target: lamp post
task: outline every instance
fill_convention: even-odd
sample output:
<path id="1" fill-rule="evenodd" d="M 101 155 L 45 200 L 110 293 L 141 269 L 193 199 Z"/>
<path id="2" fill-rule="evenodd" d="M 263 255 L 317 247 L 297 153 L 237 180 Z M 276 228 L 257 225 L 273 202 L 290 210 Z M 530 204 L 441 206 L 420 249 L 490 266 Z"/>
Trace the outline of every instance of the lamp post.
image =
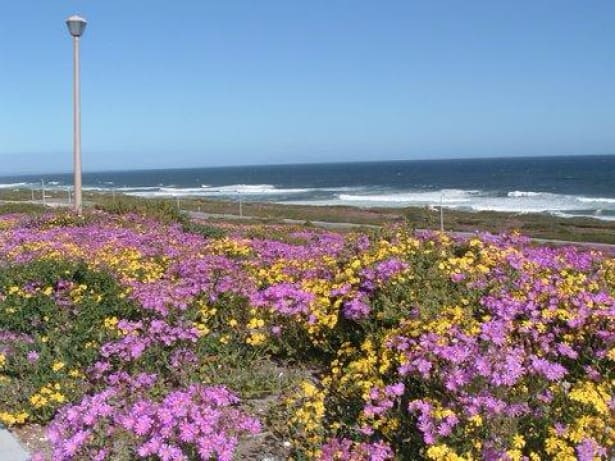
<path id="1" fill-rule="evenodd" d="M 73 125 L 74 131 L 73 150 L 74 188 L 74 206 L 75 210 L 78 214 L 82 214 L 82 180 L 81 176 L 82 172 L 81 161 L 81 135 L 80 112 L 80 100 L 79 41 L 85 30 L 87 23 L 85 19 L 79 16 L 74 15 L 69 17 L 66 21 L 70 35 L 73 37 L 73 58 L 74 62 L 73 75 Z"/>

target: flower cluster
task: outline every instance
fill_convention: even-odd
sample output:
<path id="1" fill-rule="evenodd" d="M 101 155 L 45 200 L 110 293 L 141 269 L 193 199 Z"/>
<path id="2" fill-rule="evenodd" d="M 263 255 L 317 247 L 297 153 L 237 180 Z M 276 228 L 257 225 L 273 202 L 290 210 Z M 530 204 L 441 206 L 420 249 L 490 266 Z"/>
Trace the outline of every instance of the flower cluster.
<path id="1" fill-rule="evenodd" d="M 179 461 L 195 458 L 206 460 L 214 458 L 223 461 L 231 460 L 240 435 L 247 433 L 255 434 L 260 431 L 259 421 L 232 407 L 239 401 L 236 396 L 223 387 L 208 387 L 197 384 L 170 392 L 159 402 L 147 395 L 157 378 L 151 375 L 140 375 L 132 382 L 128 380 L 119 382 L 94 395 L 85 397 L 80 403 L 63 408 L 55 418 L 49 430 L 49 435 L 54 447 L 53 460 L 92 459 L 116 459 L 128 452 L 135 452 L 138 457 L 146 459 L 153 456 L 165 461 Z M 99 439 L 114 437 L 114 443 L 100 448 Z"/>
<path id="2" fill-rule="evenodd" d="M 431 233 L 416 234 L 398 226 L 371 236 L 283 226 L 221 225 L 224 231 L 211 238 L 135 215 L 115 216 L 97 213 L 80 222 L 62 221 L 52 215 L 33 220 L 18 214 L 2 220 L 0 228 L 0 406 L 0 419 L 7 425 L 49 421 L 54 459 L 230 459 L 242 438 L 259 431 L 259 422 L 238 407 L 239 381 L 218 372 L 238 357 L 287 363 L 306 362 L 313 373 L 297 383 L 275 410 L 286 413 L 295 457 L 319 460 L 368 460 L 405 459 L 468 460 L 611 459 L 615 452 L 615 258 L 597 251 L 537 246 L 519 236 L 477 235 L 466 239 Z"/>
<path id="3" fill-rule="evenodd" d="M 389 443 L 397 453 L 437 460 L 611 459 L 615 442 L 615 300 L 610 294 L 612 287 L 602 276 L 604 266 L 612 263 L 597 252 L 533 247 L 522 241 L 492 238 L 455 243 L 437 236 L 426 236 L 424 253 L 439 255 L 433 262 L 438 271 L 430 276 L 433 293 L 421 293 L 423 283 L 404 282 L 405 290 L 374 297 L 371 305 L 409 306 L 405 316 L 389 326 L 373 332 L 359 347 L 345 346 L 332 363 L 330 374 L 322 380 L 323 390 L 329 397 L 332 412 L 322 418 L 336 421 L 325 425 L 333 435 L 344 431 L 364 434 L 367 442 L 375 437 Z M 447 295 L 437 311 L 430 309 L 429 304 L 442 288 L 437 282 L 447 285 Z M 400 434 L 407 434 L 412 443 L 399 444 Z M 367 320 L 373 326 L 383 310 Z"/>

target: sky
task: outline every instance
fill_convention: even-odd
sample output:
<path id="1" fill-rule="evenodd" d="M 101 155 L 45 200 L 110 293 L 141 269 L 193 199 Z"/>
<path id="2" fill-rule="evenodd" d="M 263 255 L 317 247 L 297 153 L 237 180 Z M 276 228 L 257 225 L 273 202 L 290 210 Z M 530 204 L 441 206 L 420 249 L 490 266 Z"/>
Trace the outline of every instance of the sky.
<path id="1" fill-rule="evenodd" d="M 89 23 L 81 42 L 83 163 L 86 171 L 126 169 L 401 159 L 546 155 L 615 154 L 615 1 L 609 0 L 187 0 L 0 0 L 0 174 L 70 171 L 72 150 L 72 45 L 64 21 L 71 13 L 85 16 Z"/>

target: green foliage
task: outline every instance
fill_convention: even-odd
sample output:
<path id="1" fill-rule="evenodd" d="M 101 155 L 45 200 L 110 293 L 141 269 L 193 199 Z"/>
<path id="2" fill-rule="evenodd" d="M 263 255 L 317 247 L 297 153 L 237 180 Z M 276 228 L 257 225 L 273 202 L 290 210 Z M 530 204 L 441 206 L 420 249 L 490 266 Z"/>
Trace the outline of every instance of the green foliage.
<path id="1" fill-rule="evenodd" d="M 220 239 L 226 236 L 228 234 L 224 229 L 214 226 L 193 221 L 189 221 L 182 226 L 184 232 L 186 232 L 200 235 L 206 238 L 213 239 Z"/>
<path id="2" fill-rule="evenodd" d="M 34 215 L 43 213 L 47 210 L 44 206 L 31 203 L 5 203 L 0 205 L 0 215 L 5 214 L 21 213 L 26 214 L 30 214 Z"/>
<path id="3" fill-rule="evenodd" d="M 87 213 L 80 215 L 71 210 L 61 209 L 53 212 L 35 216 L 26 225 L 26 227 L 32 227 L 40 229 L 48 229 L 56 227 L 78 227 L 90 224 L 96 220 L 96 216 Z"/>
<path id="4" fill-rule="evenodd" d="M 183 225 L 189 225 L 189 218 L 183 213 L 178 208 L 173 202 L 166 200 L 142 199 L 124 196 L 121 196 L 116 199 L 102 201 L 96 204 L 96 209 L 110 213 L 120 215 L 128 213 L 135 213 L 156 219 L 166 224 L 171 223 L 179 223 Z"/>
<path id="5" fill-rule="evenodd" d="M 115 332 L 105 327 L 105 319 L 111 317 L 134 318 L 138 311 L 136 305 L 126 299 L 121 289 L 109 274 L 92 271 L 83 263 L 73 263 L 51 260 L 39 260 L 26 264 L 7 267 L 0 270 L 0 302 L 0 332 L 9 332 L 0 337 L 0 346 L 11 347 L 4 355 L 4 365 L 1 370 L 0 389 L 0 401 L 4 408 L 19 410 L 27 409 L 30 421 L 44 422 L 50 419 L 57 408 L 67 401 L 75 401 L 88 390 L 85 377 L 86 369 L 98 358 L 100 345 L 112 338 Z"/>

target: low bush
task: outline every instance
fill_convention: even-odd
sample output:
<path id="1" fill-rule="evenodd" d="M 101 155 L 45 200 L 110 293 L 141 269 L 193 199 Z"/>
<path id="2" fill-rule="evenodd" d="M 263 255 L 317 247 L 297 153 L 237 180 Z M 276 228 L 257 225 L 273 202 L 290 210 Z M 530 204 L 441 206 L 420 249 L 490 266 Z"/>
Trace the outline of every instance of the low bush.
<path id="1" fill-rule="evenodd" d="M 214 239 L 219 239 L 227 236 L 227 232 L 223 229 L 219 227 L 212 225 L 199 222 L 190 221 L 182 225 L 183 232 L 186 232 L 200 235 L 205 238 Z"/>
<path id="2" fill-rule="evenodd" d="M 96 203 L 95 208 L 105 212 L 118 215 L 122 215 L 132 213 L 155 219 L 166 224 L 173 223 L 188 224 L 188 219 L 185 213 L 178 209 L 175 203 L 167 200 L 145 199 L 141 199 L 125 196 L 121 196 L 113 200 L 109 199 L 102 201 Z"/>
<path id="3" fill-rule="evenodd" d="M 27 214 L 39 214 L 43 213 L 49 209 L 41 205 L 30 203 L 4 203 L 0 205 L 0 215 L 16 213 Z"/>
<path id="4" fill-rule="evenodd" d="M 0 418 L 5 425 L 17 422 L 47 422 L 54 414 L 56 409 L 68 402 L 78 400 L 89 388 L 86 377 L 87 369 L 99 356 L 99 346 L 115 336 L 107 326 L 110 318 L 134 318 L 138 311 L 137 306 L 126 298 L 125 293 L 113 277 L 106 273 L 90 270 L 85 264 L 50 260 L 37 260 L 27 264 L 0 268 L 0 320 L 0 343 L 3 350 L 1 356 L 0 403 L 3 409 Z"/>

